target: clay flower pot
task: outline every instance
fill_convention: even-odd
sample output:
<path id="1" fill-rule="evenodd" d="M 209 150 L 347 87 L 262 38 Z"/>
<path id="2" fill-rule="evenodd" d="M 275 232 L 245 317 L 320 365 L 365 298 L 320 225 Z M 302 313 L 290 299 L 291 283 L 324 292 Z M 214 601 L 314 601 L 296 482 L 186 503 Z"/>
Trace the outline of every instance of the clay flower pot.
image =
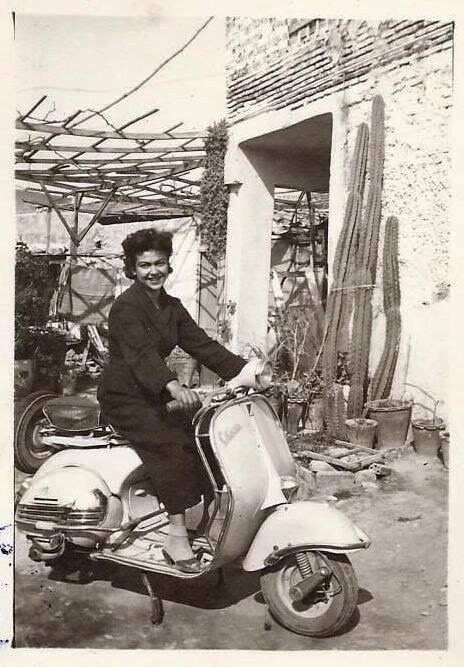
<path id="1" fill-rule="evenodd" d="M 368 413 L 369 417 L 377 422 L 377 438 L 376 449 L 390 449 L 399 447 L 405 445 L 407 435 L 411 417 L 412 403 L 408 401 L 388 399 L 379 399 L 367 403 Z"/>
<path id="2" fill-rule="evenodd" d="M 373 448 L 377 427 L 377 423 L 374 419 L 356 418 L 349 419 L 345 422 L 348 441 L 353 444 L 369 448 Z"/>
<path id="3" fill-rule="evenodd" d="M 440 444 L 440 433 L 445 427 L 444 421 L 438 417 L 434 419 L 414 419 L 412 422 L 412 428 L 414 440 L 414 448 L 416 453 L 427 458 L 433 459 L 437 457 Z"/>
<path id="4" fill-rule="evenodd" d="M 447 470 L 449 469 L 449 434 L 446 432 L 440 432 L 440 439 L 441 443 L 440 448 L 440 453 L 444 468 Z"/>
<path id="5" fill-rule="evenodd" d="M 300 401 L 296 401 L 289 399 L 287 407 L 287 420 L 286 424 L 287 430 L 288 435 L 296 435 L 299 427 L 303 409 L 304 407 L 304 403 Z"/>

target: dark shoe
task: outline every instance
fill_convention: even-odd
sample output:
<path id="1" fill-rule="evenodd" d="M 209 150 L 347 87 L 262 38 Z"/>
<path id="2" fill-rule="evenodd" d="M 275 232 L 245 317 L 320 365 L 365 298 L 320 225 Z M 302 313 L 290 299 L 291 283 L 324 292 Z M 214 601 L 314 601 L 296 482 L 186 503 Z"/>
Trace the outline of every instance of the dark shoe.
<path id="1" fill-rule="evenodd" d="M 165 560 L 168 564 L 175 567 L 180 571 L 184 573 L 199 573 L 202 569 L 200 564 L 196 557 L 189 559 L 175 561 L 163 548 L 162 553 Z"/>

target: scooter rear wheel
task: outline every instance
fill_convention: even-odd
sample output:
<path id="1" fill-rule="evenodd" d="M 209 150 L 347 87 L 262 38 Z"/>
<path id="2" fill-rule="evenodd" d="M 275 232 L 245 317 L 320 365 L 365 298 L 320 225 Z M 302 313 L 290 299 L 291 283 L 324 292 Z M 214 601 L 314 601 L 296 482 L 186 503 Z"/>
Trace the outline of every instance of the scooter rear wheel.
<path id="1" fill-rule="evenodd" d="M 45 404 L 50 400 L 57 397 L 57 394 L 49 391 L 38 391 L 27 396 L 23 404 L 23 408 L 15 430 L 14 447 L 14 454 L 15 466 L 23 472 L 31 474 L 35 473 L 46 459 L 50 457 L 55 450 L 41 442 L 40 429 L 48 423 L 42 411 Z"/>
<path id="2" fill-rule="evenodd" d="M 347 625 L 353 616 L 357 606 L 358 586 L 355 573 L 349 559 L 343 554 L 331 554 L 327 553 L 322 556 L 316 552 L 308 552 L 314 569 L 314 562 L 319 567 L 329 564 L 332 573 L 327 582 L 301 602 L 292 601 L 289 590 L 303 579 L 294 554 L 289 556 L 261 576 L 262 593 L 274 618 L 282 625 L 293 632 L 310 637 L 328 637 L 340 633 Z"/>

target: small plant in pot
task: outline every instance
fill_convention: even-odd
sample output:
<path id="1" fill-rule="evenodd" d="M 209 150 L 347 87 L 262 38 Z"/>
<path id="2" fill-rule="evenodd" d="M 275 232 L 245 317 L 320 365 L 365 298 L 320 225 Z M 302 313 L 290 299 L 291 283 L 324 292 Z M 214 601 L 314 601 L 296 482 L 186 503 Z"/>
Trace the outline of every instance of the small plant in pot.
<path id="1" fill-rule="evenodd" d="M 286 418 L 287 433 L 290 435 L 296 435 L 302 419 L 304 409 L 307 403 L 307 395 L 304 380 L 292 378 L 285 383 L 286 393 L 286 401 L 287 405 L 286 410 Z"/>
<path id="2" fill-rule="evenodd" d="M 416 384 L 410 383 L 406 383 L 406 385 L 420 391 L 421 393 L 430 403 L 426 405 L 419 401 L 414 400 L 414 413 L 411 422 L 413 437 L 413 445 L 415 450 L 418 455 L 433 459 L 437 458 L 441 442 L 441 435 L 445 428 L 445 421 L 437 415 L 437 411 L 440 401 L 435 399 L 432 395 Z"/>
<path id="3" fill-rule="evenodd" d="M 289 435 L 295 435 L 302 421 L 308 400 L 307 373 L 305 372 L 308 366 L 307 341 L 311 323 L 304 310 L 298 307 L 290 307 L 285 312 L 277 308 L 272 317 L 273 323 L 277 338 L 277 344 L 273 352 L 275 374 L 279 377 L 282 389 L 281 396 L 284 404 L 283 413 L 283 422 Z"/>
<path id="4" fill-rule="evenodd" d="M 323 430 L 324 426 L 324 384 L 321 370 L 317 368 L 305 375 L 305 387 L 307 396 L 306 403 L 302 419 L 303 422 L 308 429 L 313 432 L 319 432 Z"/>
<path id="5" fill-rule="evenodd" d="M 444 420 L 436 415 L 436 411 L 440 401 L 435 401 L 431 417 L 423 418 L 414 417 L 411 422 L 414 442 L 414 448 L 417 454 L 425 457 L 434 459 L 438 456 L 438 452 L 441 442 L 440 434 L 445 428 L 445 424 Z"/>

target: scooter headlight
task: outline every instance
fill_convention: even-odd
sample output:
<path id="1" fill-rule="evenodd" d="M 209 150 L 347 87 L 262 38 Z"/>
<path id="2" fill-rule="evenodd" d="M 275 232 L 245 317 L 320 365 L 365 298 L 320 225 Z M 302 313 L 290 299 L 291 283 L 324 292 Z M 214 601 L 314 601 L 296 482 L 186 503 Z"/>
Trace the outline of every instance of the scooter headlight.
<path id="1" fill-rule="evenodd" d="M 30 487 L 32 483 L 32 476 L 25 478 L 21 483 L 16 493 L 15 492 L 14 504 L 15 508 L 16 508 L 24 494 Z"/>
<path id="2" fill-rule="evenodd" d="M 240 386 L 263 390 L 267 388 L 271 384 L 272 378 L 272 365 L 269 361 L 255 358 L 249 361 L 242 369 L 239 374 L 228 383 L 230 388 L 233 389 Z"/>
<path id="3" fill-rule="evenodd" d="M 256 383 L 258 388 L 262 390 L 267 389 L 271 384 L 273 376 L 273 368 L 271 362 L 267 360 L 263 360 L 260 364 L 255 375 Z"/>

